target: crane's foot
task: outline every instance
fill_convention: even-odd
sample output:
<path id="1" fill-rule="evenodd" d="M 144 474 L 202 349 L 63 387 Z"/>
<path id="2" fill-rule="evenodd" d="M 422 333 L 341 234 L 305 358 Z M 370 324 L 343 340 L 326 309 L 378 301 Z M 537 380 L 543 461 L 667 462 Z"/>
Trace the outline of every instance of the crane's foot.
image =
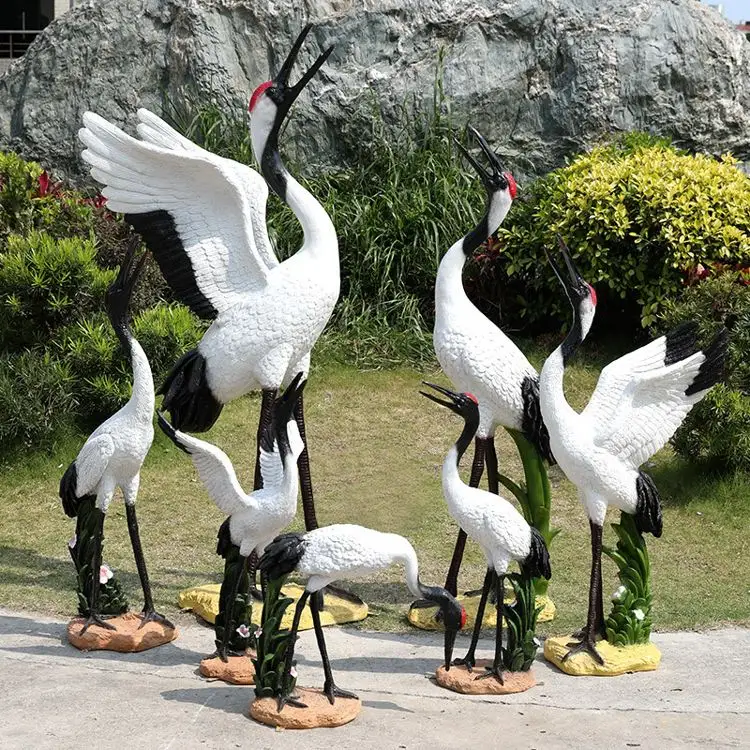
<path id="1" fill-rule="evenodd" d="M 163 615 L 153 610 L 143 610 L 140 616 L 142 621 L 139 627 L 140 630 L 143 627 L 149 622 L 158 622 L 172 629 L 175 629 L 174 624 Z"/>
<path id="2" fill-rule="evenodd" d="M 572 656 L 582 652 L 586 652 L 600 665 L 604 665 L 604 660 L 598 652 L 595 645 L 595 640 L 587 636 L 582 640 L 576 644 L 575 642 L 567 644 L 571 648 L 562 659 L 563 663 Z"/>
<path id="3" fill-rule="evenodd" d="M 300 700 L 298 695 L 294 695 L 290 694 L 285 696 L 279 696 L 277 702 L 277 710 L 280 712 L 286 705 L 290 705 L 294 707 L 301 708 L 307 708 L 308 706 Z"/>
<path id="4" fill-rule="evenodd" d="M 474 667 L 476 662 L 475 656 L 473 652 L 469 652 L 465 657 L 461 658 L 457 658 L 452 661 L 452 666 L 465 666 L 468 672 L 472 673 Z"/>
<path id="5" fill-rule="evenodd" d="M 351 692 L 339 688 L 332 682 L 325 682 L 323 690 L 324 694 L 328 697 L 329 702 L 333 705 L 336 697 L 340 698 L 357 700 L 358 696 Z"/>
<path id="6" fill-rule="evenodd" d="M 81 630 L 78 636 L 83 636 L 90 626 L 95 625 L 110 630 L 116 630 L 116 627 L 106 622 L 103 617 L 97 614 L 90 613 L 88 617 L 85 621 Z"/>
<path id="7" fill-rule="evenodd" d="M 502 666 L 494 666 L 489 667 L 485 667 L 485 673 L 476 677 L 475 680 L 482 680 L 487 679 L 492 677 L 496 678 L 501 685 L 504 685 L 503 673 Z"/>

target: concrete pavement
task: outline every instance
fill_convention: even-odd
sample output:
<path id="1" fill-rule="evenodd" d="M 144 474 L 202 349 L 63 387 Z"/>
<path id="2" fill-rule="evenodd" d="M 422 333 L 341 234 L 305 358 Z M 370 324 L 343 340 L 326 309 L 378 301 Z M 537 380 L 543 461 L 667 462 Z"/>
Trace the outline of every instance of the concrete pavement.
<path id="1" fill-rule="evenodd" d="M 277 731 L 256 724 L 246 716 L 253 689 L 205 681 L 196 671 L 199 660 L 213 648 L 212 631 L 196 624 L 181 626 L 181 637 L 172 644 L 139 654 L 80 653 L 65 642 L 65 623 L 49 618 L 0 610 L 0 749 L 68 750 L 72 748 L 175 750 L 198 748 L 297 748 L 304 750 L 339 748 L 394 750 L 425 748 L 621 748 L 750 747 L 750 631 L 737 629 L 654 635 L 654 640 L 664 654 L 659 671 L 612 678 L 575 678 L 564 675 L 540 660 L 534 667 L 539 685 L 525 694 L 492 698 L 461 696 L 444 691 L 427 678 L 441 661 L 442 639 L 434 634 L 401 635 L 326 629 L 336 683 L 361 695 L 364 710 L 353 724 L 333 730 Z M 313 634 L 305 631 L 298 646 L 299 684 L 315 686 L 323 683 Z M 482 640 L 479 656 L 490 656 L 491 641 Z M 457 640 L 456 654 L 465 649 L 469 639 Z"/>

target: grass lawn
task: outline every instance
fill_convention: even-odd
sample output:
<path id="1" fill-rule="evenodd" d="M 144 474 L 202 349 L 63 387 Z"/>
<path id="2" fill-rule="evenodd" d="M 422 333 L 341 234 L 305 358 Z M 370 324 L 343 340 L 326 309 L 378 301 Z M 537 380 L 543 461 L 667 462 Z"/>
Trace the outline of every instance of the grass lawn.
<path id="1" fill-rule="evenodd" d="M 417 395 L 422 373 L 408 370 L 363 372 L 329 365 L 314 372 L 305 395 L 318 517 L 321 523 L 352 522 L 407 535 L 418 551 L 424 582 L 443 582 L 456 532 L 441 494 L 440 467 L 446 452 L 460 431 L 460 419 Z M 705 627 L 730 622 L 750 624 L 750 555 L 746 544 L 750 510 L 750 477 L 743 474 L 717 478 L 674 457 L 666 448 L 650 468 L 664 499 L 665 533 L 660 541 L 647 537 L 652 563 L 656 629 Z M 75 611 L 73 566 L 65 546 L 75 523 L 64 516 L 56 493 L 59 479 L 83 440 L 60 447 L 53 457 L 37 456 L 3 469 L 0 478 L 0 606 L 66 615 Z M 158 430 L 156 440 L 142 472 L 138 511 L 146 555 L 158 609 L 173 617 L 179 589 L 220 579 L 221 561 L 215 554 L 215 536 L 222 516 L 205 494 L 188 457 L 177 450 Z M 563 530 L 552 546 L 553 577 L 550 592 L 558 607 L 558 619 L 542 628 L 543 633 L 563 633 L 584 623 L 589 564 L 588 524 L 574 489 L 557 469 L 552 469 L 553 523 Z M 246 398 L 229 406 L 207 438 L 222 447 L 233 460 L 243 487 L 251 487 L 258 398 Z M 369 629 L 400 630 L 409 628 L 404 617 L 410 598 L 397 568 L 349 587 L 369 602 L 373 614 L 362 626 Z M 140 607 L 141 595 L 129 545 L 123 503 L 115 502 L 106 521 L 105 559 L 118 573 L 134 608 Z M 595 383 L 599 367 L 585 361 L 569 370 L 568 396 L 580 408 Z M 470 542 L 459 584 L 464 589 L 480 587 L 483 576 L 483 557 Z M 515 478 L 523 477 L 511 440 L 503 433 L 498 435 L 498 454 L 502 470 Z M 605 593 L 617 588 L 614 566 L 605 558 Z M 607 526 L 604 542 L 613 543 L 614 535 Z M 429 377 L 444 382 L 434 371 Z"/>

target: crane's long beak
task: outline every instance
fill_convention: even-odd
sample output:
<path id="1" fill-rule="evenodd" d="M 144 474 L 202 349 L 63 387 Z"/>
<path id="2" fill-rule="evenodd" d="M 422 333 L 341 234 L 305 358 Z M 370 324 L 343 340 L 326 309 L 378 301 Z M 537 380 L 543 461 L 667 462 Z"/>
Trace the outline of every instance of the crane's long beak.
<path id="1" fill-rule="evenodd" d="M 453 651 L 457 633 L 458 631 L 446 629 L 444 637 L 444 648 L 445 670 L 449 671 L 452 661 Z"/>
<path id="2" fill-rule="evenodd" d="M 586 283 L 573 262 L 570 252 L 562 237 L 558 234 L 557 236 L 559 248 L 567 271 L 567 278 L 561 268 L 549 252 L 545 251 L 549 262 L 562 285 L 571 299 L 575 296 L 573 293 L 575 289 L 579 288 Z"/>
<path id="3" fill-rule="evenodd" d="M 289 108 L 307 84 L 322 66 L 334 49 L 333 45 L 321 53 L 313 64 L 295 85 L 289 86 L 289 80 L 290 74 L 303 43 L 312 28 L 312 24 L 307 24 L 297 38 L 292 48 L 273 81 L 276 88 L 284 93 L 284 103 Z"/>
<path id="4" fill-rule="evenodd" d="M 305 387 L 307 381 L 302 379 L 303 373 L 299 371 L 285 390 L 281 397 L 277 399 L 274 411 L 274 423 L 277 429 L 283 429 L 291 418 L 295 406 Z"/>
<path id="5" fill-rule="evenodd" d="M 451 401 L 446 401 L 437 397 L 433 394 L 424 391 L 420 391 L 420 394 L 440 405 L 448 408 L 457 413 L 459 413 L 458 402 L 459 395 L 451 390 L 438 385 L 423 381 L 424 385 L 433 389 L 447 396 Z"/>

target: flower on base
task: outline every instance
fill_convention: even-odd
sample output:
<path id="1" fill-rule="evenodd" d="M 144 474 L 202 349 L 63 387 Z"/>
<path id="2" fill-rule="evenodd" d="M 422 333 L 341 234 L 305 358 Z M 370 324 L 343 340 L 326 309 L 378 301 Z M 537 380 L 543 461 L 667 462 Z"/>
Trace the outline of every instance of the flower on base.
<path id="1" fill-rule="evenodd" d="M 645 617 L 645 616 L 644 612 L 640 609 L 636 609 L 632 611 L 634 616 L 638 621 L 643 621 Z"/>
<path id="2" fill-rule="evenodd" d="M 247 625 L 243 623 L 238 628 L 237 626 L 236 631 L 241 638 L 248 638 L 250 635 L 250 631 Z"/>
<path id="3" fill-rule="evenodd" d="M 100 584 L 104 585 L 113 578 L 114 574 L 113 572 L 107 564 L 102 564 L 100 567 L 99 576 Z"/>
<path id="4" fill-rule="evenodd" d="M 255 634 L 256 639 L 261 637 L 261 636 L 263 632 L 262 627 L 258 626 L 256 629 Z"/>
<path id="5" fill-rule="evenodd" d="M 296 666 L 292 666 L 289 673 L 292 678 L 296 679 L 297 677 L 297 671 L 295 667 Z"/>
<path id="6" fill-rule="evenodd" d="M 619 602 L 622 598 L 625 593 L 626 593 L 627 589 L 623 584 L 612 594 L 611 600 L 614 602 Z"/>
<path id="7" fill-rule="evenodd" d="M 74 534 L 71 538 L 67 543 L 67 544 L 70 550 L 74 549 L 77 543 L 77 534 L 74 533 Z"/>

